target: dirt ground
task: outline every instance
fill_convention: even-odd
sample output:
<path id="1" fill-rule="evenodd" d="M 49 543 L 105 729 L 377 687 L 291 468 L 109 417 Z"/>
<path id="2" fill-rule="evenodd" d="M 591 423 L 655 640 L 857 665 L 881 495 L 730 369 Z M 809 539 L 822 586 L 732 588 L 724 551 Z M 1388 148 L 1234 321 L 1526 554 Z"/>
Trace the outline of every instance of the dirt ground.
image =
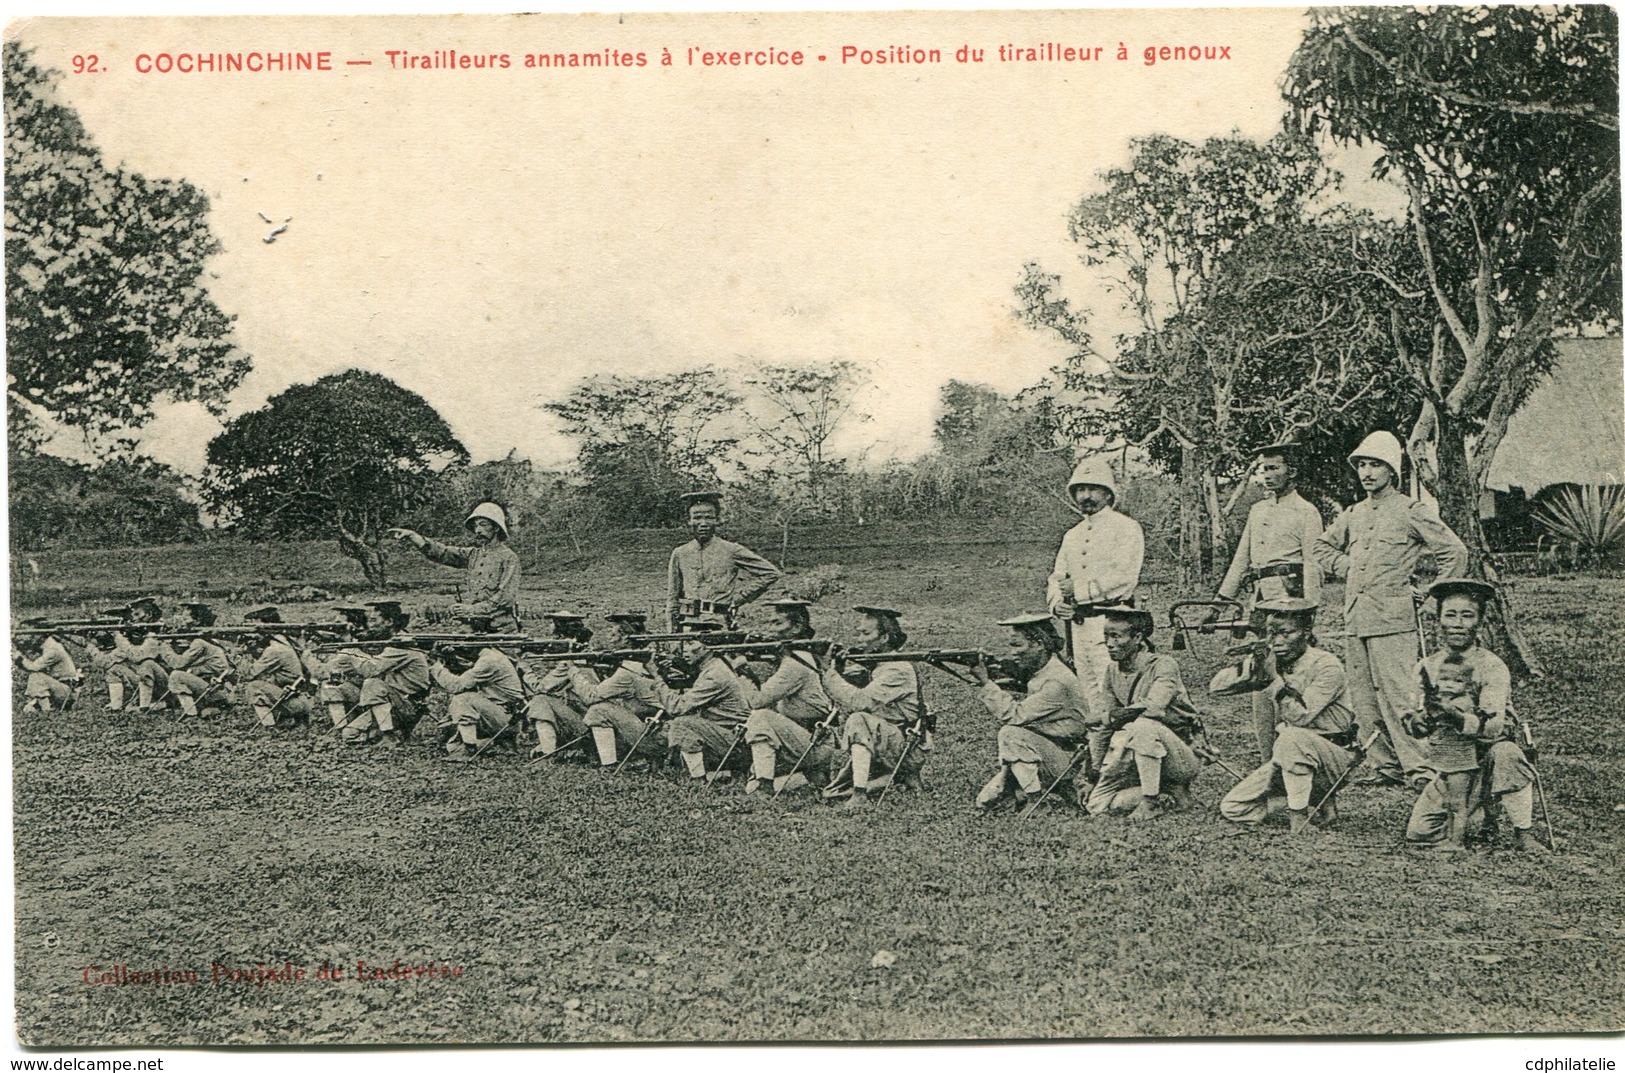
<path id="1" fill-rule="evenodd" d="M 1515 581 L 1511 596 L 1551 673 L 1515 693 L 1542 736 L 1541 768 L 1562 854 L 1533 859 L 1498 846 L 1456 861 L 1408 856 L 1399 844 L 1411 797 L 1399 789 L 1351 789 L 1336 827 L 1311 840 L 1232 829 L 1213 810 L 1231 780 L 1213 766 L 1196 782 L 1198 808 L 1139 827 L 1056 808 L 1027 821 L 972 813 L 971 796 L 993 768 L 995 723 L 964 685 L 925 671 L 942 727 L 921 794 L 898 794 L 868 813 L 832 811 L 796 794 L 775 800 L 568 765 L 525 765 L 508 752 L 473 767 L 441 764 L 422 745 L 394 754 L 343 747 L 319 732 L 252 735 L 243 711 L 201 726 L 85 705 L 63 717 L 22 719 L 13 725 L 18 1033 L 27 1045 L 779 1040 L 1582 1032 L 1625 1028 L 1625 893 L 1618 861 L 1625 844 L 1625 732 L 1619 716 L 1625 661 L 1615 614 L 1625 592 L 1620 579 L 1548 578 Z M 921 542 L 807 555 L 798 577 L 826 590 L 815 616 L 823 635 L 846 637 L 857 623 L 848 606 L 880 598 L 905 610 L 913 639 L 928 645 L 1000 645 L 993 619 L 1038 605 L 1054 544 L 1023 539 L 1002 544 Z M 665 554 L 652 542 L 626 555 L 558 558 L 535 564 L 526 603 L 593 612 L 657 603 Z M 106 558 L 46 562 L 54 588 L 19 599 L 70 610 L 116 589 Z M 220 593 L 253 568 L 211 563 L 207 548 L 154 553 L 137 583 L 176 594 L 178 577 L 210 577 Z M 1212 739 L 1231 764 L 1247 767 L 1251 740 L 1244 700 L 1210 702 Z M 1179 656 L 1199 703 L 1222 642 L 1206 638 Z M 396 961 L 430 970 L 416 978 L 356 979 L 356 962 L 392 970 Z M 1178 593 L 1154 578 L 1141 592 L 1159 618 Z M 1319 633 L 1338 652 L 1335 588 Z M 305 970 L 303 979 L 254 979 L 259 966 Z M 290 618 L 322 618 L 320 605 L 286 606 Z M 415 570 L 408 583 L 431 586 L 451 576 Z M 118 982 L 120 967 L 170 982 Z"/>

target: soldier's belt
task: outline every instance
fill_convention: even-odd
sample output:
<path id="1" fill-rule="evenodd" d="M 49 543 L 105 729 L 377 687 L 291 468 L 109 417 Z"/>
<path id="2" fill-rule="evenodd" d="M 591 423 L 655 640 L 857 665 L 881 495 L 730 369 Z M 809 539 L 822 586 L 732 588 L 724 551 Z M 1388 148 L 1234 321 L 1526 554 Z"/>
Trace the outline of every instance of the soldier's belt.
<path id="1" fill-rule="evenodd" d="M 685 610 L 690 613 L 701 613 L 724 614 L 732 610 L 732 605 L 724 602 L 694 599 L 679 601 L 680 610 Z"/>
<path id="2" fill-rule="evenodd" d="M 1304 571 L 1303 563 L 1278 563 L 1266 565 L 1258 568 L 1254 571 L 1254 576 L 1259 579 L 1264 579 L 1274 577 L 1291 577 L 1302 578 Z"/>
<path id="3" fill-rule="evenodd" d="M 1131 608 L 1135 606 L 1133 597 L 1111 601 L 1099 601 L 1092 603 L 1074 604 L 1073 621 L 1081 623 L 1089 618 L 1104 616 L 1110 609 Z"/>
<path id="4" fill-rule="evenodd" d="M 1351 727 L 1343 731 L 1332 733 L 1322 732 L 1322 736 L 1330 743 L 1343 748 L 1352 748 L 1358 741 L 1357 727 Z"/>

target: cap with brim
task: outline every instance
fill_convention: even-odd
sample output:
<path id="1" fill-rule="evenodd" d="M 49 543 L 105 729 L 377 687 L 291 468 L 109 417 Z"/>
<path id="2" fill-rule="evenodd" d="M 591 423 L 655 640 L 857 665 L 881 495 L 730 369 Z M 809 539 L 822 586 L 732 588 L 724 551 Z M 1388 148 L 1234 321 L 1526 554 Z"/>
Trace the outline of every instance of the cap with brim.
<path id="1" fill-rule="evenodd" d="M 877 617 L 892 618 L 900 618 L 901 612 L 893 608 L 864 605 L 853 605 L 852 610 L 858 613 Z"/>
<path id="2" fill-rule="evenodd" d="M 401 601 L 383 600 L 381 601 L 371 601 L 366 604 L 368 608 L 376 609 L 382 615 L 393 617 L 397 617 L 403 614 Z"/>
<path id="3" fill-rule="evenodd" d="M 997 622 L 998 625 L 1010 627 L 1029 627 L 1052 623 L 1053 619 L 1050 614 L 1033 612 L 1020 614 Z"/>
<path id="4" fill-rule="evenodd" d="M 641 623 L 646 623 L 648 619 L 648 614 L 639 612 L 617 612 L 604 615 L 605 620 L 614 623 L 626 623 L 630 624 Z"/>
<path id="5" fill-rule="evenodd" d="M 189 611 L 212 611 L 213 609 L 210 604 L 198 602 L 184 603 L 180 606 Z"/>
<path id="6" fill-rule="evenodd" d="M 717 491 L 699 491 L 680 494 L 680 500 L 687 506 L 692 506 L 698 503 L 711 503 L 719 506 L 723 497 L 722 493 Z"/>
<path id="7" fill-rule="evenodd" d="M 1251 453 L 1254 458 L 1269 455 L 1281 455 L 1290 456 L 1301 450 L 1301 444 L 1288 440 L 1254 448 Z"/>
<path id="8" fill-rule="evenodd" d="M 269 623 L 282 623 L 279 609 L 274 606 L 267 606 L 249 611 L 243 616 L 246 621 Z"/>
<path id="9" fill-rule="evenodd" d="M 370 618 L 368 609 L 360 607 L 336 607 L 335 611 L 352 625 L 365 626 Z"/>
<path id="10" fill-rule="evenodd" d="M 1481 604 L 1487 604 L 1495 598 L 1498 589 L 1492 584 L 1478 579 L 1462 578 L 1448 578 L 1435 581 L 1427 590 L 1427 596 L 1439 602 L 1451 595 L 1466 595 Z"/>
<path id="11" fill-rule="evenodd" d="M 1154 632 L 1155 626 L 1155 619 L 1150 611 L 1141 609 L 1122 607 L 1124 608 L 1102 608 L 1102 613 L 1107 622 L 1113 622 L 1127 624 L 1139 627 L 1148 633 Z"/>
<path id="12" fill-rule="evenodd" d="M 808 608 L 812 606 L 812 602 L 806 600 L 794 598 L 780 598 L 764 602 L 768 606 L 780 609 L 803 608 Z"/>
<path id="13" fill-rule="evenodd" d="M 1318 608 L 1318 602 L 1307 598 L 1294 598 L 1288 597 L 1266 601 L 1261 601 L 1255 605 L 1255 609 L 1267 613 L 1291 614 L 1314 613 Z"/>

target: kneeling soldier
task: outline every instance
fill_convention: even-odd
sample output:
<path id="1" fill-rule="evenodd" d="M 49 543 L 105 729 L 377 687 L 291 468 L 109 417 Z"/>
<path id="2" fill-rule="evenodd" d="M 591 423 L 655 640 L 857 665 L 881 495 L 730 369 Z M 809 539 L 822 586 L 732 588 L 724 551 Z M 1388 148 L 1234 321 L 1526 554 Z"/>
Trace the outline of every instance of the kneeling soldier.
<path id="1" fill-rule="evenodd" d="M 449 695 L 446 729 L 454 728 L 454 740 L 447 741 L 448 761 L 471 762 L 506 728 L 523 705 L 523 691 L 516 668 L 508 657 L 493 647 L 477 647 L 473 645 L 438 648 L 430 655 L 430 672 L 433 683 Z"/>
<path id="2" fill-rule="evenodd" d="M 285 729 L 294 725 L 307 722 L 313 706 L 310 697 L 301 692 L 306 681 L 304 665 L 292 643 L 283 634 L 269 633 L 248 635 L 245 648 L 251 661 L 242 675 L 247 700 L 255 712 L 259 726 L 271 729 Z M 273 625 L 283 622 L 276 607 L 264 607 L 245 614 L 245 620 Z"/>
<path id="3" fill-rule="evenodd" d="M 847 808 L 865 805 L 869 793 L 884 789 L 893 770 L 900 782 L 917 783 L 930 743 L 929 731 L 923 726 L 925 707 L 915 664 L 901 661 L 875 663 L 865 684 L 858 685 L 843 676 L 842 654 L 837 648 L 831 652 L 834 667 L 823 671 L 822 682 L 829 697 L 850 712 L 843 726 L 839 744 L 850 757 L 851 794 L 846 803 Z M 908 640 L 900 622 L 900 612 L 890 608 L 858 606 L 852 609 L 865 616 L 866 628 L 859 651 L 873 653 L 900 651 Z M 833 785 L 824 795 L 832 799 L 841 795 L 843 789 Z M 877 764 L 883 773 L 877 778 L 872 775 Z"/>
<path id="4" fill-rule="evenodd" d="M 1132 809 L 1129 819 L 1139 822 L 1152 819 L 1164 788 L 1176 808 L 1189 803 L 1189 787 L 1200 771 L 1200 763 L 1186 739 L 1196 724 L 1196 712 L 1190 701 L 1177 662 L 1170 656 L 1153 652 L 1151 641 L 1155 623 L 1149 611 L 1113 608 L 1105 611 L 1104 638 L 1112 662 L 1106 673 L 1106 694 L 1114 709 L 1104 728 L 1110 734 L 1098 781 L 1085 800 L 1090 815 Z"/>
<path id="5" fill-rule="evenodd" d="M 521 678 L 527 689 L 527 716 L 534 728 L 537 743 L 532 752 L 532 757 L 549 757 L 565 746 L 574 747 L 590 736 L 584 717 L 588 706 L 574 686 L 575 677 L 569 664 L 555 661 L 544 664 L 531 664 L 522 659 L 518 662 Z M 586 648 L 593 635 L 581 614 L 561 611 L 545 615 L 552 623 L 552 637 L 572 642 L 577 648 Z M 576 668 L 589 677 L 596 679 L 596 675 L 588 668 Z"/>
<path id="6" fill-rule="evenodd" d="M 726 660 L 705 644 L 706 633 L 715 632 L 715 624 L 696 622 L 694 639 L 683 642 L 682 658 L 698 670 L 690 686 L 678 689 L 664 681 L 657 681 L 653 688 L 662 708 L 672 717 L 667 732 L 669 747 L 678 751 L 691 780 L 703 779 L 712 765 L 713 777 L 721 773 L 723 762 L 733 756 L 740 757 L 739 765 L 742 769 L 745 753 L 736 748 L 749 714 L 739 678 Z"/>
<path id="7" fill-rule="evenodd" d="M 362 680 L 356 706 L 360 711 L 341 732 L 342 740 L 359 745 L 380 741 L 393 746 L 402 745 L 421 718 L 430 687 L 429 658 L 421 650 L 386 644 L 381 650 L 374 652 L 357 649 L 347 650 L 352 669 Z M 379 625 L 357 640 L 388 641 L 406 630 L 410 618 L 397 601 L 376 601 L 369 604 L 379 619 Z"/>
<path id="8" fill-rule="evenodd" d="M 80 674 L 73 660 L 60 640 L 53 635 L 18 637 L 14 659 L 26 674 L 24 711 L 37 710 L 43 711 L 62 710 L 67 707 Z"/>
<path id="9" fill-rule="evenodd" d="M 571 687 L 586 707 L 583 722 L 590 729 L 601 767 L 612 768 L 619 764 L 620 754 L 637 748 L 642 755 L 638 762 L 666 754 L 664 734 L 647 723 L 660 710 L 655 688 L 655 679 L 647 663 L 636 659 L 620 661 L 601 681 L 591 668 L 579 663 L 571 666 Z M 647 618 L 643 613 L 629 612 L 605 615 L 618 631 L 616 647 L 626 649 L 648 648 L 648 642 L 631 639 L 647 632 Z"/>
<path id="10" fill-rule="evenodd" d="M 1308 831 L 1312 808 L 1354 763 L 1356 728 L 1342 665 L 1336 656 L 1315 646 L 1313 631 L 1315 604 L 1306 598 L 1269 601 L 1257 605 L 1265 614 L 1265 634 L 1273 659 L 1274 679 L 1257 694 L 1263 699 L 1254 705 L 1272 720 L 1271 758 L 1240 781 L 1223 798 L 1219 807 L 1224 818 L 1240 824 L 1258 824 L 1284 804 L 1293 834 Z M 1322 823 L 1335 819 L 1335 803 L 1328 801 L 1321 808 Z"/>
<path id="11" fill-rule="evenodd" d="M 1087 702 L 1077 676 L 1062 658 L 1064 644 L 1048 613 L 1020 615 L 998 623 L 1011 628 L 1010 665 L 1018 685 L 1025 685 L 1026 696 L 1015 697 L 991 680 L 985 663 L 979 663 L 970 672 L 980 687 L 980 700 L 1002 722 L 997 737 L 1000 768 L 975 798 L 976 808 L 988 809 L 1009 796 L 1012 781 L 1018 806 L 1041 794 L 1043 785 L 1057 782 L 1072 769 L 1075 751 L 1087 741 Z"/>
<path id="12" fill-rule="evenodd" d="M 169 689 L 178 702 L 185 717 L 196 717 L 207 708 L 220 709 L 226 707 L 225 683 L 231 670 L 231 664 L 225 649 L 207 637 L 198 637 L 188 640 L 176 639 L 167 658 L 170 667 Z M 208 604 L 195 603 L 184 605 L 190 616 L 189 629 L 203 630 L 216 625 L 216 614 Z"/>
<path id="13" fill-rule="evenodd" d="M 1421 660 L 1416 666 L 1416 694 L 1403 722 L 1413 737 L 1426 737 L 1426 764 L 1436 774 L 1418 796 L 1406 829 L 1406 842 L 1413 847 L 1463 852 L 1469 820 L 1483 795 L 1502 806 L 1514 830 L 1518 848 L 1527 852 L 1547 852 L 1532 832 L 1534 765 L 1513 739 L 1517 718 L 1510 706 L 1510 674 L 1502 659 L 1476 643 L 1486 606 L 1496 593 L 1492 584 L 1468 579 L 1443 579 L 1431 586 L 1427 595 L 1438 603 L 1439 634 L 1444 647 Z"/>
<path id="14" fill-rule="evenodd" d="M 327 653 L 316 652 L 314 643 L 307 643 L 302 655 L 309 681 L 318 683 L 317 700 L 327 712 L 334 729 L 340 731 L 354 714 L 359 702 L 362 677 L 356 670 L 351 655 L 346 651 Z M 335 611 L 348 622 L 351 637 L 364 636 L 369 627 L 368 609 L 357 607 L 337 607 Z"/>
<path id="15" fill-rule="evenodd" d="M 821 684 L 816 658 L 806 651 L 783 647 L 775 654 L 772 672 L 766 675 L 747 662 L 744 668 L 743 696 L 751 711 L 745 726 L 745 740 L 751 749 L 752 775 L 744 790 L 751 794 L 765 785 L 786 788 L 776 780 L 796 773 L 815 785 L 826 784 L 834 752 L 831 745 L 833 704 Z M 773 639 L 787 641 L 810 639 L 814 634 L 807 600 L 785 599 L 768 602 L 775 616 L 770 632 Z"/>

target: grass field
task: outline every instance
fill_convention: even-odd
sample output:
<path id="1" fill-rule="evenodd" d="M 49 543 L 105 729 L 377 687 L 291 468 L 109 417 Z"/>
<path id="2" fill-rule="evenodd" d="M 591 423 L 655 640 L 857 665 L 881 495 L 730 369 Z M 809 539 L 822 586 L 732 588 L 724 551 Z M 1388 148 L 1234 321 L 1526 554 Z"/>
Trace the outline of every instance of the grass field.
<path id="1" fill-rule="evenodd" d="M 1545 738 L 1541 763 L 1563 854 L 1540 860 L 1501 850 L 1452 861 L 1408 857 L 1398 846 L 1410 799 L 1403 790 L 1350 790 L 1337 827 L 1310 841 L 1231 829 L 1212 810 L 1230 780 L 1213 767 L 1196 783 L 1200 808 L 1141 828 L 1058 809 L 1029 821 L 973 815 L 969 800 L 993 766 L 994 722 L 961 684 L 927 671 L 942 728 L 924 792 L 854 815 L 790 796 L 777 801 L 564 765 L 525 766 L 506 753 L 473 768 L 438 763 L 421 747 L 395 755 L 343 748 L 321 735 L 250 736 L 243 717 L 190 727 L 88 705 L 66 716 L 14 724 L 17 1026 L 30 1045 L 963 1038 L 1569 1032 L 1625 1028 L 1625 893 L 1618 861 L 1625 844 L 1625 730 L 1620 719 L 1625 657 L 1616 617 L 1625 581 L 1550 577 L 1517 583 L 1513 594 L 1551 675 L 1517 692 Z M 804 555 L 830 586 L 816 619 L 826 636 L 851 633 L 850 603 L 881 599 L 905 609 L 909 631 L 924 644 L 998 644 L 992 619 L 1036 605 L 1053 550 L 1049 542 L 946 544 L 915 539 L 865 553 L 848 548 Z M 181 592 L 190 577 L 226 593 L 266 572 L 321 582 L 347 576 L 328 549 L 272 549 L 278 568 L 205 548 L 46 559 L 45 587 L 18 600 L 67 608 L 117 590 L 133 562 L 145 587 Z M 657 603 L 665 552 L 649 539 L 635 551 L 534 563 L 527 603 L 593 610 Z M 340 981 L 211 984 L 211 968 L 265 964 L 347 968 Z M 1209 728 L 1225 757 L 1243 765 L 1251 737 L 1242 701 L 1217 701 Z M 90 986 L 86 967 L 198 971 L 199 984 Z M 458 979 L 356 981 L 354 962 L 462 966 Z M 1212 639 L 1180 656 L 1198 698 L 1218 651 Z M 1178 594 L 1154 580 L 1142 593 L 1158 615 Z M 406 583 L 441 584 L 453 575 L 413 566 Z M 1321 636 L 1336 651 L 1335 608 L 1322 614 Z"/>

